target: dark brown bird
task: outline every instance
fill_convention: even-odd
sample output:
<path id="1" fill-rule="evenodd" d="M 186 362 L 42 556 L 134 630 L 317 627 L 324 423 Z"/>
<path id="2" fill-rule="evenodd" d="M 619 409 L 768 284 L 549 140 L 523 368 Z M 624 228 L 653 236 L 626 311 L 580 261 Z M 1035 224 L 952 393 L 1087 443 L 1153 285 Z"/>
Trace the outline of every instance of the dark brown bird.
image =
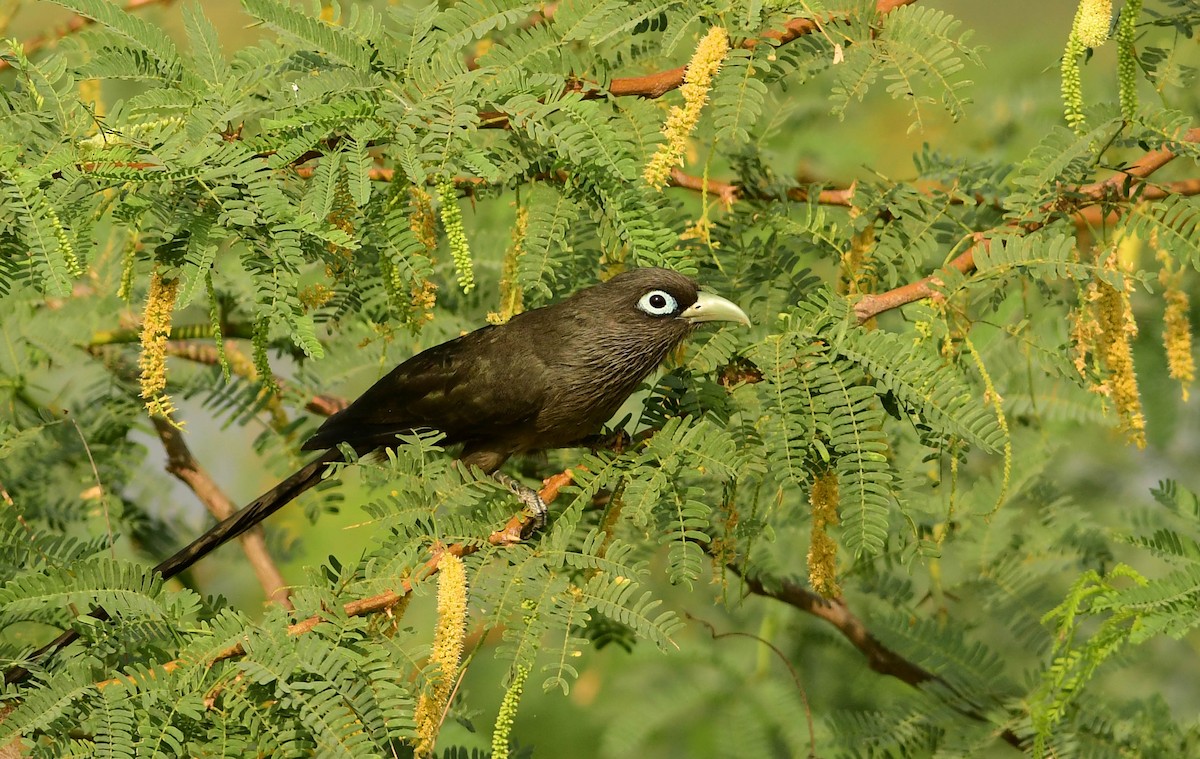
<path id="1" fill-rule="evenodd" d="M 493 476 L 516 494 L 539 522 L 546 510 L 536 492 L 497 471 L 512 454 L 570 446 L 596 433 L 638 386 L 700 323 L 714 321 L 750 322 L 743 310 L 724 298 L 700 291 L 693 279 L 666 269 L 646 268 L 626 271 L 603 283 L 583 289 L 559 303 L 522 313 L 501 326 L 488 326 L 429 349 L 401 363 L 341 412 L 331 416 L 303 446 L 304 450 L 325 450 L 322 455 L 155 567 L 169 579 L 271 514 L 319 482 L 327 465 L 343 458 L 337 446 L 345 442 L 360 455 L 397 443 L 396 435 L 422 430 L 443 432 L 445 446 L 461 445 L 460 460 Z M 66 645 L 62 636 L 45 650 Z"/>

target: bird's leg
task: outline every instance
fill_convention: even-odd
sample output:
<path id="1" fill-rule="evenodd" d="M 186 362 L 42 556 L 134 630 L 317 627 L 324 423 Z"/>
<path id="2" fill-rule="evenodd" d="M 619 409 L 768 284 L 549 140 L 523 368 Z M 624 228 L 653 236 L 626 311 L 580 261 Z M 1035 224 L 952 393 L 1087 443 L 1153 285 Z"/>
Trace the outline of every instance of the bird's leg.
<path id="1" fill-rule="evenodd" d="M 536 531 L 545 526 L 548 510 L 545 503 L 537 491 L 521 483 L 515 479 L 497 470 L 491 475 L 494 480 L 514 494 L 524 505 L 527 513 L 532 517 L 532 531 Z"/>

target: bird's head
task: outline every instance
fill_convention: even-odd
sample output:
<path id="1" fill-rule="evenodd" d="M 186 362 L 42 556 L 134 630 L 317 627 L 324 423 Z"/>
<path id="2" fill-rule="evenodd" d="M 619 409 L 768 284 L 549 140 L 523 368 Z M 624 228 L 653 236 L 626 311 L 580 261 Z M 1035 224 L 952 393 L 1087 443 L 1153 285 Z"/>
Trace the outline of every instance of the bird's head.
<path id="1" fill-rule="evenodd" d="M 699 325 L 707 322 L 730 321 L 750 325 L 748 317 L 737 305 L 722 297 L 702 291 L 694 280 L 677 272 L 660 268 L 639 268 L 628 270 L 602 283 L 582 290 L 558 305 L 566 313 L 570 313 L 581 328 L 586 347 L 578 359 L 582 364 L 609 366 L 615 374 L 640 380 L 655 367 Z"/>
<path id="2" fill-rule="evenodd" d="M 686 333 L 699 324 L 707 322 L 730 321 L 750 326 L 750 320 L 743 310 L 731 301 L 714 294 L 701 291 L 694 280 L 671 270 L 659 268 L 639 268 L 626 271 L 594 288 L 604 293 L 624 321 L 639 323 L 647 329 Z"/>

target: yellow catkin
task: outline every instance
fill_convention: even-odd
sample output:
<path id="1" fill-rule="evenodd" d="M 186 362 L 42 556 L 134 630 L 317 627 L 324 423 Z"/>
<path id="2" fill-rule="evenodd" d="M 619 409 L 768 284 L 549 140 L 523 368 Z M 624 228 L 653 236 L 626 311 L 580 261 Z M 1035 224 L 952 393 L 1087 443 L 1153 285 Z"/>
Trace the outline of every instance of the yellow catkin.
<path id="1" fill-rule="evenodd" d="M 680 165 L 685 152 L 687 138 L 695 128 L 713 81 L 729 50 L 729 36 L 724 28 L 714 27 L 700 40 L 692 57 L 687 66 L 684 82 L 680 89 L 684 102 L 683 106 L 672 107 L 662 131 L 666 141 L 658 147 L 642 174 L 648 185 L 659 190 L 666 184 L 672 168 Z"/>
<path id="2" fill-rule="evenodd" d="M 126 302 L 131 302 L 136 270 L 137 254 L 140 247 L 140 238 L 139 231 L 135 228 L 130 234 L 126 242 L 122 256 L 122 267 L 120 281 L 118 289 L 118 297 Z"/>
<path id="3" fill-rule="evenodd" d="M 157 270 L 152 273 L 143 319 L 142 331 L 140 336 L 141 350 L 139 361 L 141 396 L 144 400 L 147 411 L 153 416 L 168 417 L 175 410 L 170 399 L 165 393 L 166 383 L 166 346 L 170 333 L 178 286 L 177 280 L 165 279 Z"/>
<path id="4" fill-rule="evenodd" d="M 437 621 L 431 657 L 432 672 L 428 686 L 419 699 L 415 714 L 417 741 L 414 753 L 416 757 L 432 757 L 443 714 L 457 676 L 465 637 L 467 606 L 467 584 L 465 566 L 457 555 L 446 551 L 441 557 L 438 566 Z"/>
<path id="5" fill-rule="evenodd" d="M 866 264 L 871 252 L 875 249 L 876 240 L 875 227 L 869 223 L 863 230 L 852 235 L 849 248 L 841 257 L 841 266 L 838 283 L 839 292 L 849 295 L 854 295 L 871 292 L 874 284 L 873 273 Z M 851 216 L 857 216 L 861 213 L 855 207 L 850 210 Z"/>
<path id="6" fill-rule="evenodd" d="M 1160 248 L 1156 254 L 1162 264 L 1158 280 L 1163 287 L 1165 307 L 1164 312 L 1163 341 L 1168 364 L 1169 377 L 1181 383 L 1182 398 L 1185 402 L 1189 399 L 1190 387 L 1195 378 L 1195 364 L 1193 355 L 1192 332 L 1190 321 L 1190 302 L 1188 294 L 1182 287 L 1183 271 L 1173 269 L 1169 255 L 1166 251 Z"/>
<path id="7" fill-rule="evenodd" d="M 432 199 L 429 193 L 421 186 L 414 184 L 409 187 L 411 212 L 409 219 L 410 229 L 430 253 L 437 248 L 437 221 L 432 208 Z"/>
<path id="8" fill-rule="evenodd" d="M 1112 0 L 1081 0 L 1073 24 L 1072 32 L 1078 36 L 1080 41 L 1085 47 L 1094 48 L 1101 46 L 1108 40 L 1112 19 Z"/>
<path id="9" fill-rule="evenodd" d="M 839 524 L 838 509 L 839 490 L 836 472 L 828 470 L 815 479 L 810 492 L 810 499 L 812 514 L 812 528 L 810 548 L 807 558 L 810 584 L 814 591 L 826 598 L 833 598 L 840 595 L 841 591 L 836 578 L 836 542 L 827 534 L 827 526 Z"/>
<path id="10" fill-rule="evenodd" d="M 1189 297 L 1185 291 L 1178 289 L 1170 289 L 1165 292 L 1166 306 L 1164 316 L 1164 329 L 1163 338 L 1168 362 L 1169 376 L 1181 384 L 1182 400 L 1188 401 L 1190 387 L 1195 378 L 1195 366 L 1192 348 L 1192 334 L 1189 316 Z"/>
<path id="11" fill-rule="evenodd" d="M 437 246 L 437 218 L 433 211 L 431 195 L 421 186 L 414 184 L 409 186 L 410 207 L 409 225 L 412 232 L 424 247 L 432 268 L 433 254 Z M 433 320 L 433 310 L 436 304 L 438 286 L 427 278 L 414 278 L 410 285 L 409 293 L 412 310 L 411 320 L 414 327 Z"/>
<path id="12" fill-rule="evenodd" d="M 1124 287 L 1119 289 L 1103 281 L 1095 282 L 1095 317 L 1100 329 L 1096 349 L 1107 374 L 1107 378 L 1099 390 L 1108 396 L 1113 403 L 1128 441 L 1140 448 L 1145 448 L 1145 423 L 1133 359 L 1132 342 L 1138 331 L 1132 313 L 1129 295 L 1132 283 L 1126 278 Z M 1119 266 L 1115 256 L 1110 256 L 1103 266 L 1110 271 L 1117 271 Z"/>
<path id="13" fill-rule="evenodd" d="M 518 666 L 513 675 L 512 680 L 502 700 L 497 718 L 494 724 L 492 739 L 492 759 L 509 759 L 509 740 L 517 709 L 530 670 L 529 666 Z"/>
<path id="14" fill-rule="evenodd" d="M 500 287 L 500 311 L 488 313 L 487 318 L 491 324 L 504 324 L 515 315 L 524 312 L 524 291 L 519 279 L 519 259 L 525 255 L 525 240 L 528 229 L 528 208 L 518 207 L 510 245 L 503 260 Z"/>
<path id="15" fill-rule="evenodd" d="M 1080 0 L 1061 60 L 1060 83 L 1065 119 L 1074 130 L 1081 133 L 1085 128 L 1080 62 L 1087 48 L 1096 48 L 1107 40 L 1112 16 L 1112 0 Z"/>

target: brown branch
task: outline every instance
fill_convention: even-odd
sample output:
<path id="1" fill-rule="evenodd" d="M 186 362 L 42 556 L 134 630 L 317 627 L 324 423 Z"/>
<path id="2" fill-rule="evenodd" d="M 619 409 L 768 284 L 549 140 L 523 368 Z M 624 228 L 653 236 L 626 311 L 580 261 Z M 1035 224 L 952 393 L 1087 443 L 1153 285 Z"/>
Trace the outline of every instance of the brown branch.
<path id="1" fill-rule="evenodd" d="M 51 32 L 38 35 L 20 43 L 25 55 L 31 56 L 47 45 L 61 40 L 71 35 L 79 32 L 95 23 L 94 19 L 81 15 L 75 15 L 66 23 Z M 147 6 L 158 4 L 169 5 L 174 0 L 129 0 L 121 9 L 125 12 L 131 12 Z M 0 58 L 0 71 L 10 68 L 11 64 L 6 60 Z"/>
<path id="2" fill-rule="evenodd" d="M 168 456 L 166 470 L 190 488 L 210 513 L 220 522 L 236 511 L 236 506 L 220 488 L 194 457 L 180 430 L 168 420 L 155 416 L 152 422 Z M 264 533 L 261 526 L 256 526 L 239 537 L 242 547 L 267 597 L 288 609 L 292 608 L 286 584 L 266 546 Z"/>
<path id="3" fill-rule="evenodd" d="M 1065 193 L 1058 199 L 1039 208 L 1041 219 L 1010 221 L 1008 228 L 1028 235 L 1044 227 L 1057 215 L 1071 216 L 1084 208 L 1109 201 L 1126 201 L 1136 197 L 1135 186 L 1175 158 L 1177 153 L 1164 147 L 1148 153 L 1107 179 L 1079 187 L 1071 193 Z M 936 289 L 943 281 L 936 273 L 919 280 L 883 293 L 867 295 L 854 304 L 855 312 L 860 323 L 884 312 L 937 294 Z M 977 249 L 990 245 L 990 239 L 982 233 L 973 233 L 974 240 L 967 250 L 948 263 L 947 267 L 967 276 L 975 270 L 974 256 Z M 1181 137 L 1180 142 L 1200 143 L 1200 128 L 1192 128 Z M 1183 187 L 1192 188 L 1190 182 Z"/>
<path id="4" fill-rule="evenodd" d="M 462 558 L 477 551 L 478 545 L 456 543 L 445 546 L 435 546 L 429 559 L 409 578 L 401 580 L 398 588 L 366 598 L 346 603 L 342 608 L 347 616 L 361 616 L 388 611 L 409 595 L 417 584 L 436 574 L 442 557 L 448 553 Z M 511 517 L 505 525 L 488 536 L 487 542 L 493 546 L 506 546 L 521 542 L 523 534 L 532 522 L 532 516 L 522 511 Z M 547 506 L 556 500 L 562 488 L 573 482 L 573 470 L 569 469 L 545 479 L 539 495 Z M 296 636 L 310 632 L 327 619 L 321 615 L 314 615 L 291 625 L 286 629 L 289 636 Z M 209 664 L 245 655 L 244 645 L 238 643 L 216 654 Z M 152 679 L 161 671 L 164 675 L 183 665 L 183 660 L 171 660 L 145 673 Z M 97 683 L 100 688 L 124 682 L 137 683 L 132 676 L 122 676 Z"/>
<path id="5" fill-rule="evenodd" d="M 215 366 L 220 364 L 220 356 L 215 346 L 172 341 L 167 346 L 168 353 L 197 363 Z M 343 398 L 325 394 L 319 394 L 310 397 L 304 402 L 305 408 L 312 413 L 321 416 L 330 416 L 345 408 L 350 404 Z M 227 346 L 226 351 L 232 371 L 254 381 L 258 378 L 256 372 L 252 373 L 253 365 L 247 361 L 244 369 L 234 353 Z M 281 395 L 285 394 L 289 384 L 276 374 L 273 379 Z"/>
<path id="6" fill-rule="evenodd" d="M 597 83 L 583 80 L 574 80 L 567 84 L 567 91 L 581 92 L 586 99 L 606 97 L 639 97 L 651 99 L 657 98 L 682 86 L 686 72 L 686 65 L 674 68 L 645 75 L 613 78 L 605 89 Z M 820 29 L 822 22 L 807 18 L 796 18 L 787 22 L 783 29 L 763 31 L 760 38 L 750 38 L 743 41 L 740 46 L 748 50 L 768 39 L 781 46 Z M 480 128 L 509 128 L 509 115 L 499 111 L 488 111 L 479 113 Z M 915 0 L 877 0 L 876 13 L 884 15 L 901 6 L 912 4 Z M 825 23 L 840 20 L 831 15 Z"/>
<path id="7" fill-rule="evenodd" d="M 778 581 L 778 588 L 769 588 L 757 577 L 745 574 L 740 567 L 730 565 L 730 569 L 741 577 L 751 593 L 777 600 L 814 616 L 833 626 L 847 641 L 866 657 L 868 666 L 872 671 L 895 678 L 913 687 L 935 683 L 953 694 L 958 692 L 946 679 L 913 662 L 887 647 L 871 634 L 865 625 L 848 607 L 843 599 L 826 599 L 799 585 L 786 580 Z M 1023 747 L 1020 737 L 1010 729 L 1004 728 L 997 734 L 1002 740 L 1017 748 Z M 982 714 L 967 707 L 962 707 L 951 703 L 951 707 L 963 715 L 979 721 L 988 721 Z"/>
<path id="8" fill-rule="evenodd" d="M 741 185 L 713 179 L 706 180 L 702 177 L 691 175 L 676 167 L 672 169 L 668 181 L 668 185 L 698 192 L 706 192 L 718 196 L 727 208 L 738 200 L 751 198 L 758 199 L 772 199 L 774 196 L 752 190 Z M 823 205 L 850 207 L 852 203 L 856 187 L 853 183 L 848 189 L 825 189 L 818 192 L 817 201 Z M 791 200 L 801 202 L 807 201 L 811 194 L 807 187 L 795 187 L 787 190 L 787 197 Z"/>

